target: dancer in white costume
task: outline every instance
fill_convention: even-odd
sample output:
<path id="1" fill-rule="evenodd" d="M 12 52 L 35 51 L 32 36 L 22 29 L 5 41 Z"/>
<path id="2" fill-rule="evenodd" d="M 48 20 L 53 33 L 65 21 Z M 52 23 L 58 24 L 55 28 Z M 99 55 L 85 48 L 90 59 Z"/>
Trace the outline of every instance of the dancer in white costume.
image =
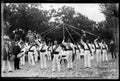
<path id="1" fill-rule="evenodd" d="M 98 38 L 94 40 L 95 50 L 95 57 L 97 64 L 101 62 L 100 59 L 101 61 L 101 50 L 100 46 L 98 42 Z"/>
<path id="2" fill-rule="evenodd" d="M 35 62 L 39 61 L 38 60 L 38 53 L 37 49 L 38 51 L 38 47 L 35 43 L 35 47 L 36 49 L 34 53 Z"/>
<path id="3" fill-rule="evenodd" d="M 73 65 L 72 60 L 73 58 L 72 57 L 74 53 L 75 55 L 75 51 L 73 43 L 72 44 L 69 38 L 66 43 L 63 39 L 62 44 L 66 46 L 66 52 L 67 50 L 66 54 L 67 52 L 68 63 L 67 68 L 70 69 L 68 70 L 73 69 Z"/>
<path id="4" fill-rule="evenodd" d="M 90 49 L 90 45 L 89 47 L 88 42 L 85 43 L 81 38 L 81 42 L 83 45 L 85 50 L 84 53 L 84 57 L 85 63 L 84 61 L 85 64 L 84 65 L 87 69 L 87 67 L 91 67 L 91 61 L 90 56 L 91 58 Z"/>
<path id="5" fill-rule="evenodd" d="M 107 55 L 108 48 L 107 43 L 106 45 L 105 41 L 103 41 L 102 48 L 102 54 L 103 52 L 102 57 L 103 61 L 102 59 L 103 63 L 104 61 L 108 61 L 108 53 Z"/>
<path id="6" fill-rule="evenodd" d="M 35 63 L 33 55 L 36 49 L 33 43 L 30 43 L 28 47 L 28 62 L 30 66 L 33 65 L 31 66 L 35 66 Z"/>
<path id="7" fill-rule="evenodd" d="M 22 43 L 21 46 L 21 53 L 23 54 L 21 58 L 20 57 L 20 61 L 21 65 L 25 65 L 25 52 L 27 51 L 24 43 Z"/>
<path id="8" fill-rule="evenodd" d="M 58 70 L 60 73 L 60 57 L 59 53 L 61 53 L 62 47 L 61 49 L 60 45 L 58 45 L 57 41 L 54 41 L 53 52 L 52 50 L 53 56 L 52 69 L 53 73 L 55 71 L 56 65 Z"/>
<path id="9" fill-rule="evenodd" d="M 51 60 L 51 56 L 52 48 L 52 43 L 49 43 L 47 50 L 47 54 L 48 60 Z"/>
<path id="10" fill-rule="evenodd" d="M 47 64 L 46 59 L 47 61 L 46 57 L 47 59 L 47 48 L 48 48 L 44 39 L 41 39 L 41 44 L 37 39 L 36 42 L 39 46 L 40 56 L 41 68 L 47 68 Z"/>

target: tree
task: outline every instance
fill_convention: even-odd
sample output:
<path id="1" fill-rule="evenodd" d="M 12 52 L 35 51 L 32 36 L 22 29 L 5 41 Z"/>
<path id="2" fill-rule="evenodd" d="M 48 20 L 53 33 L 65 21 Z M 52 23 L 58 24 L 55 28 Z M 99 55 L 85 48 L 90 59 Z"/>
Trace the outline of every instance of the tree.
<path id="1" fill-rule="evenodd" d="M 5 16 L 4 14 L 4 20 L 9 22 L 11 25 L 10 29 L 9 31 L 11 32 L 17 28 L 17 29 L 21 29 L 25 30 L 25 34 L 29 29 L 34 31 L 34 30 L 40 33 L 44 32 L 45 31 L 51 29 L 49 28 L 54 28 L 58 25 L 63 23 L 67 23 L 66 24 L 74 26 L 80 29 L 83 29 L 87 31 L 91 31 L 95 32 L 93 30 L 94 24 L 97 22 L 93 22 L 95 21 L 89 19 L 89 18 L 85 16 L 80 13 L 78 13 L 74 10 L 75 9 L 69 6 L 64 6 L 60 8 L 57 10 L 56 10 L 53 8 L 48 11 L 46 10 L 42 10 L 42 8 L 41 4 L 23 3 L 6 3 L 5 5 L 4 12 Z M 60 38 L 62 39 L 63 33 L 63 28 L 62 30 L 63 25 L 61 25 L 55 30 L 57 31 L 52 32 L 45 36 L 45 37 L 49 36 L 51 36 L 49 37 L 54 36 L 55 39 Z M 74 37 L 79 36 L 76 33 L 71 30 L 69 26 L 65 25 L 73 36 Z M 80 30 L 76 30 L 77 32 L 81 34 L 82 32 Z M 65 31 L 66 33 L 67 38 L 69 36 L 67 32 L 68 31 Z M 52 20 L 53 18 L 53 22 Z M 57 35 L 59 36 L 56 36 Z"/>
<path id="2" fill-rule="evenodd" d="M 120 20 L 118 20 L 119 14 L 119 10 L 118 12 L 119 7 L 117 6 L 120 4 L 114 3 L 105 3 L 107 4 L 102 4 L 100 5 L 102 13 L 105 15 L 106 19 L 106 23 L 104 24 L 107 30 L 107 31 L 111 32 L 114 39 L 116 43 L 116 45 L 119 45 L 119 26 L 117 25 L 119 25 L 118 21 Z M 118 46 L 117 46 L 118 48 L 120 47 Z"/>
<path id="3" fill-rule="evenodd" d="M 30 30 L 34 30 L 38 32 L 41 32 L 47 30 L 45 29 L 49 29 L 48 22 L 50 18 L 50 17 L 47 16 L 48 12 L 49 11 L 41 10 L 37 8 L 35 4 L 23 3 L 18 4 L 20 3 L 6 3 L 4 9 L 4 20 L 9 22 L 11 24 L 10 31 L 9 29 L 10 33 L 17 28 L 18 29 L 20 28 L 26 30 L 24 31 L 28 31 L 30 28 Z"/>
<path id="4" fill-rule="evenodd" d="M 85 16 L 80 13 L 78 13 L 74 10 L 75 9 L 69 6 L 64 6 L 60 8 L 59 8 L 56 15 L 55 16 L 57 21 L 62 21 L 61 24 L 62 22 L 70 25 L 71 25 L 80 29 L 83 29 L 87 31 L 93 31 L 93 24 L 97 23 L 93 21 L 89 19 L 87 19 L 89 18 Z M 76 36 L 76 33 L 70 30 L 69 30 L 72 35 L 73 33 L 73 37 L 76 37 L 75 34 Z M 78 32 L 81 34 L 83 33 L 79 30 L 80 31 L 76 30 Z M 69 28 L 71 27 L 64 25 Z M 61 33 L 62 35 L 62 30 Z"/>

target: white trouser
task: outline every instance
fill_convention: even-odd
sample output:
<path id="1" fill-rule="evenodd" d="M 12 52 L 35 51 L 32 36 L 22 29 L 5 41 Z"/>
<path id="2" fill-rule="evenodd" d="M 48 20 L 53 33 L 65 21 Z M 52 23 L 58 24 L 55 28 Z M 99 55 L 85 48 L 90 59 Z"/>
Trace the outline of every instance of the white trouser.
<path id="1" fill-rule="evenodd" d="M 81 49 L 79 54 L 79 58 L 81 55 L 84 56 L 84 49 Z"/>
<path id="2" fill-rule="evenodd" d="M 68 63 L 67 68 L 73 68 L 72 59 L 72 51 L 70 50 L 71 51 L 67 50 L 67 59 Z"/>
<path id="3" fill-rule="evenodd" d="M 49 50 L 47 53 L 48 60 L 51 60 L 51 52 Z"/>
<path id="4" fill-rule="evenodd" d="M 60 70 L 60 63 L 59 54 L 54 54 L 52 65 L 52 71 L 55 71 L 56 65 L 58 69 L 59 72 Z"/>
<path id="5" fill-rule="evenodd" d="M 6 69 L 7 68 L 9 70 L 7 71 L 12 71 L 11 62 L 9 61 L 2 60 L 2 71 L 5 71 Z M 7 64 L 7 67 L 6 66 Z"/>
<path id="6" fill-rule="evenodd" d="M 34 54 L 35 62 L 39 61 L 38 60 L 38 54 L 37 50 Z"/>
<path id="7" fill-rule="evenodd" d="M 25 65 L 25 55 L 23 55 L 20 59 L 20 63 L 21 65 Z"/>
<path id="8" fill-rule="evenodd" d="M 91 60 L 90 56 L 91 58 L 90 51 L 89 50 L 85 50 L 84 53 L 84 64 L 85 62 L 84 66 L 87 67 L 91 67 Z"/>
<path id="9" fill-rule="evenodd" d="M 94 60 L 95 56 L 93 51 L 91 54 L 92 54 L 91 59 Z"/>
<path id="10" fill-rule="evenodd" d="M 97 63 L 101 62 L 101 50 L 100 49 L 96 49 L 96 59 Z"/>
<path id="11" fill-rule="evenodd" d="M 41 68 L 47 68 L 46 57 L 46 52 L 40 52 L 40 56 Z"/>
<path id="12" fill-rule="evenodd" d="M 102 56 L 103 60 L 104 62 L 105 60 L 108 61 L 108 59 L 107 50 L 103 50 L 103 58 Z"/>
<path id="13" fill-rule="evenodd" d="M 28 62 L 31 66 L 32 63 L 32 66 L 35 66 L 35 63 L 33 55 L 34 52 L 28 52 Z"/>
<path id="14" fill-rule="evenodd" d="M 90 56 L 91 55 L 90 57 L 92 61 L 93 59 L 94 61 L 95 56 L 94 55 L 94 48 L 93 50 L 92 48 Z"/>
<path id="15" fill-rule="evenodd" d="M 80 59 L 80 51 L 78 50 L 76 50 L 77 59 Z"/>
<path id="16" fill-rule="evenodd" d="M 67 55 L 67 51 L 62 51 L 61 54 L 62 54 L 62 58 L 60 59 L 66 59 L 68 62 Z M 63 56 L 64 56 L 64 57 L 63 58 Z"/>

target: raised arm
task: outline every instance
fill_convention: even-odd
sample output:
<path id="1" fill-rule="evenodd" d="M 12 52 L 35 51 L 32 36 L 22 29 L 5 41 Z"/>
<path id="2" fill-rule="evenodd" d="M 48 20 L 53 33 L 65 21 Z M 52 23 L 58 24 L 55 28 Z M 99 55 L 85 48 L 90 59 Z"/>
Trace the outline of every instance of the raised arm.
<path id="1" fill-rule="evenodd" d="M 96 44 L 97 41 L 100 37 L 98 36 L 99 37 L 95 39 L 94 41 Z"/>
<path id="2" fill-rule="evenodd" d="M 65 39 L 63 39 L 62 44 L 65 45 L 66 45 Z"/>
<path id="3" fill-rule="evenodd" d="M 94 42 L 94 43 L 98 43 L 97 42 L 98 39 L 95 39 Z"/>
<path id="4" fill-rule="evenodd" d="M 108 52 L 108 45 L 106 44 L 105 43 L 107 50 Z"/>
<path id="5" fill-rule="evenodd" d="M 40 46 L 40 42 L 37 40 L 34 41 Z"/>
<path id="6" fill-rule="evenodd" d="M 81 44 L 84 45 L 85 45 L 85 43 L 81 38 Z"/>
<path id="7" fill-rule="evenodd" d="M 75 55 L 75 47 L 74 49 L 75 45 L 73 43 L 72 46 L 73 52 Z"/>

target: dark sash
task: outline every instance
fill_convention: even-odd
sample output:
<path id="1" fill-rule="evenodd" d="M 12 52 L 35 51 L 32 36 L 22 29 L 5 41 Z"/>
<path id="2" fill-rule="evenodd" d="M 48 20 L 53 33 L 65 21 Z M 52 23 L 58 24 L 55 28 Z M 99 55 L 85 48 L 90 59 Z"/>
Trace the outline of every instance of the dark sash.
<path id="1" fill-rule="evenodd" d="M 97 42 L 98 48 L 95 43 L 94 45 L 96 50 L 97 49 L 100 49 L 100 46 Z"/>
<path id="2" fill-rule="evenodd" d="M 91 54 L 92 52 L 89 45 L 86 43 L 86 44 L 88 48 L 89 49 L 85 49 L 85 50 L 89 50 Z"/>
<path id="3" fill-rule="evenodd" d="M 73 50 L 70 45 L 71 44 L 68 44 L 68 48 L 65 49 L 65 51 L 70 51 L 71 50 L 72 51 Z"/>
<path id="4" fill-rule="evenodd" d="M 43 49 L 44 47 L 44 45 L 42 45 L 42 47 L 40 51 L 40 52 L 44 52 L 47 51 Z"/>
<path id="5" fill-rule="evenodd" d="M 80 49 L 77 44 L 76 50 L 79 50 L 80 53 Z"/>
<path id="6" fill-rule="evenodd" d="M 94 45 L 95 47 L 95 53 L 97 49 L 100 49 L 100 45 L 97 43 L 98 47 L 97 48 L 95 43 Z"/>
<path id="7" fill-rule="evenodd" d="M 46 49 L 49 51 L 50 51 L 49 48 L 50 50 L 50 46 Z"/>
<path id="8" fill-rule="evenodd" d="M 60 46 L 56 46 L 53 50 L 53 54 L 58 54 L 60 53 L 55 50 Z"/>
<path id="9" fill-rule="evenodd" d="M 107 50 L 106 44 L 105 46 L 104 44 L 103 50 Z"/>
<path id="10" fill-rule="evenodd" d="M 35 51 L 30 49 L 35 45 L 33 45 L 28 49 L 29 52 L 33 52 Z"/>

